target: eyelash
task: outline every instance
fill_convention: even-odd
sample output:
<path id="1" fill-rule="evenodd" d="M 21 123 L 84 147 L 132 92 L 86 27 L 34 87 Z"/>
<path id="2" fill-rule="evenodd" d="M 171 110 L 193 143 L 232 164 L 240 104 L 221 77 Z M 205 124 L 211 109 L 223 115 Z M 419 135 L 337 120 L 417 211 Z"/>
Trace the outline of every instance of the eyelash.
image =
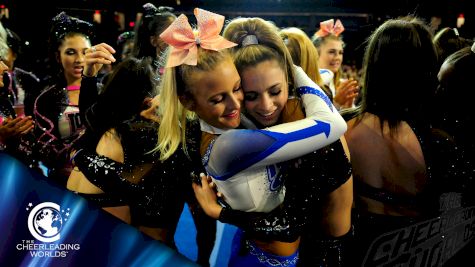
<path id="1" fill-rule="evenodd" d="M 343 55 L 343 52 L 333 51 L 329 51 L 330 54 L 341 55 Z"/>
<path id="2" fill-rule="evenodd" d="M 212 100 L 210 101 L 214 104 L 217 104 L 223 101 L 224 101 L 224 97 L 222 97 L 218 100 Z M 243 88 L 239 87 L 235 89 L 233 89 L 233 93 L 235 93 L 241 91 L 241 89 Z"/>
<path id="3" fill-rule="evenodd" d="M 249 93 L 251 94 L 246 94 L 244 95 L 244 99 L 247 101 L 253 101 L 257 99 L 257 95 L 253 93 Z M 272 92 L 268 93 L 272 96 L 276 96 L 278 95 L 283 91 L 279 89 L 279 90 L 275 92 Z"/>
<path id="4" fill-rule="evenodd" d="M 216 104 L 220 103 L 225 99 L 223 98 L 219 99 L 221 100 L 211 100 L 212 104 L 216 105 Z"/>
<path id="5" fill-rule="evenodd" d="M 275 96 L 279 95 L 281 92 L 280 88 L 279 90 L 275 92 L 271 92 L 270 95 Z"/>
<path id="6" fill-rule="evenodd" d="M 65 53 L 67 55 L 73 55 L 77 53 L 75 50 L 66 50 Z M 86 50 L 82 51 L 82 54 L 85 55 L 85 51 Z"/>
<path id="7" fill-rule="evenodd" d="M 253 101 L 257 98 L 255 94 L 245 94 L 244 96 L 244 100 L 247 101 Z"/>

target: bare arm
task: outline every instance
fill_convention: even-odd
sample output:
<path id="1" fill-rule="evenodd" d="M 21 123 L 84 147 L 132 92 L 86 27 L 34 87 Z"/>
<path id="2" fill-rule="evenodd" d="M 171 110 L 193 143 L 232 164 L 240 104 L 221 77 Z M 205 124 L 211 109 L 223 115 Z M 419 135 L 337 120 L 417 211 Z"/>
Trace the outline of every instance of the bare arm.
<path id="1" fill-rule="evenodd" d="M 115 130 L 111 130 L 103 135 L 99 141 L 96 148 L 96 153 L 106 157 L 117 162 L 124 163 L 124 154 L 120 140 Z M 91 193 L 91 194 L 104 192 L 101 189 L 90 182 L 79 168 L 75 167 L 68 180 L 67 184 L 67 188 L 70 190 L 79 192 L 84 193 Z"/>

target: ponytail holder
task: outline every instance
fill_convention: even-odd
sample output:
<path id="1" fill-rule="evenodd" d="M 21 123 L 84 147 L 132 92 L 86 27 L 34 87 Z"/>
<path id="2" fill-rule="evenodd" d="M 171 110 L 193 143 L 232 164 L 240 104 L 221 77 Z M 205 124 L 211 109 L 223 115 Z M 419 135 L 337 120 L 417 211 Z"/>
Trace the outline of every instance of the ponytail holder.
<path id="1" fill-rule="evenodd" d="M 322 22 L 320 22 L 320 28 L 318 32 L 317 31 L 316 36 L 320 37 L 324 37 L 329 35 L 332 34 L 338 37 L 345 29 L 339 19 L 338 19 L 335 24 L 334 19 L 330 19 Z"/>
<path id="2" fill-rule="evenodd" d="M 259 44 L 257 37 L 254 35 L 248 35 L 244 37 L 241 43 L 241 47 L 246 47 L 244 46 Z"/>

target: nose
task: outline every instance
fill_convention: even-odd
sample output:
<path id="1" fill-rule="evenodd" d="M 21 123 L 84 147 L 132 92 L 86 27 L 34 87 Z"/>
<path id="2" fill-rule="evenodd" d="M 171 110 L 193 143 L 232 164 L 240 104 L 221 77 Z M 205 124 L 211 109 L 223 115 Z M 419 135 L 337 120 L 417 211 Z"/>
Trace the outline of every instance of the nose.
<path id="1" fill-rule="evenodd" d="M 273 103 L 272 99 L 267 95 L 263 95 L 261 98 L 261 101 L 259 103 L 259 110 L 262 110 L 260 111 L 265 112 L 272 111 Z"/>
<path id="2" fill-rule="evenodd" d="M 342 60 L 343 58 L 343 53 L 337 53 L 335 57 L 337 59 Z"/>
<path id="3" fill-rule="evenodd" d="M 81 53 L 76 54 L 78 55 L 76 58 L 76 62 L 84 62 L 85 58 L 85 54 Z"/>
<path id="4" fill-rule="evenodd" d="M 3 60 L 0 60 L 0 73 L 4 74 L 3 73 L 8 70 L 8 67 Z"/>
<path id="5" fill-rule="evenodd" d="M 233 110 L 237 109 L 240 110 L 242 98 L 241 98 L 238 96 L 233 94 L 228 98 L 230 99 L 228 107 L 229 110 Z"/>

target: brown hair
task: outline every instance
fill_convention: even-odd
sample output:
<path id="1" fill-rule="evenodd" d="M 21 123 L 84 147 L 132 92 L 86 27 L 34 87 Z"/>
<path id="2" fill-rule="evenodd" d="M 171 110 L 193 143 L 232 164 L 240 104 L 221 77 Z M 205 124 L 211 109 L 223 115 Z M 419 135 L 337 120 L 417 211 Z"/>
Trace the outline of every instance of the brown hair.
<path id="1" fill-rule="evenodd" d="M 239 45 L 232 48 L 234 62 L 239 73 L 241 73 L 246 68 L 268 60 L 275 60 L 286 74 L 287 81 L 289 84 L 289 95 L 295 95 L 293 64 L 292 58 L 288 50 L 279 34 L 279 30 L 272 22 L 266 21 L 260 18 L 236 18 L 228 23 L 224 30 L 223 36 L 227 39 Z M 257 44 L 243 44 L 243 40 L 250 35 L 256 36 Z"/>

